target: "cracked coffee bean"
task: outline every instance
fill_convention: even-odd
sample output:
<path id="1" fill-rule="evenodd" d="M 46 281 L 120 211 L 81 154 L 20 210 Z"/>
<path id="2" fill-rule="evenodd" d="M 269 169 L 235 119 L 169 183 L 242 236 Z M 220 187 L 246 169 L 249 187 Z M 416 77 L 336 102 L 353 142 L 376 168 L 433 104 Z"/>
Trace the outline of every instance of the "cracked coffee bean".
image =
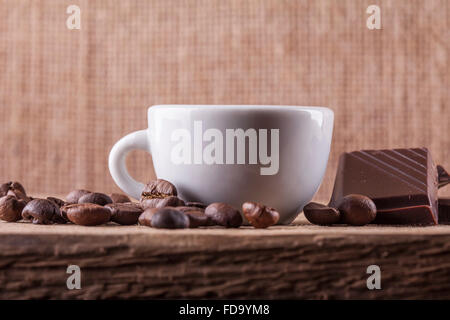
<path id="1" fill-rule="evenodd" d="M 89 203 L 96 204 L 103 206 L 107 204 L 113 203 L 112 199 L 107 195 L 102 193 L 93 192 L 95 193 L 92 193 L 86 194 L 80 197 L 78 201 L 79 204 L 85 203 Z"/>
<path id="2" fill-rule="evenodd" d="M 217 203 L 213 203 L 206 207 L 205 213 L 215 224 L 229 228 L 236 228 L 241 226 L 243 221 L 240 212 L 231 206 L 225 203 L 215 202 Z"/>
<path id="3" fill-rule="evenodd" d="M 110 209 L 97 204 L 91 203 L 82 203 L 80 204 L 73 204 L 67 205 L 62 208 L 63 214 L 67 216 L 68 220 L 78 225 L 88 226 L 92 226 L 101 225 L 106 223 L 110 221 L 111 213 Z"/>
<path id="4" fill-rule="evenodd" d="M 340 222 L 341 216 L 340 212 L 335 208 L 329 207 L 320 203 L 310 202 L 303 209 L 304 214 L 308 221 L 314 224 L 319 225 L 328 225 L 335 224 Z"/>
<path id="5" fill-rule="evenodd" d="M 14 191 L 12 192 L 18 191 L 22 194 L 26 196 L 26 192 L 24 188 L 21 183 L 14 181 L 15 182 L 12 181 L 4 183 L 1 185 L 0 186 L 0 197 L 7 195 L 8 191 Z"/>
<path id="6" fill-rule="evenodd" d="M 90 193 L 92 192 L 87 190 L 81 189 L 77 189 L 72 191 L 67 194 L 66 198 L 66 202 L 69 204 L 74 204 L 78 203 L 79 199 L 80 198 L 85 195 Z"/>
<path id="7" fill-rule="evenodd" d="M 112 193 L 110 196 L 111 200 L 112 198 L 113 203 L 130 203 L 132 202 L 130 198 L 124 194 Z"/>
<path id="8" fill-rule="evenodd" d="M 51 201 L 55 203 L 59 208 L 67 204 L 66 203 L 64 200 L 54 197 L 47 197 L 46 199 Z"/>
<path id="9" fill-rule="evenodd" d="M 151 226 L 155 228 L 174 229 L 189 228 L 189 218 L 183 213 L 179 211 L 174 208 L 162 208 L 158 210 L 154 214 L 151 219 Z"/>
<path id="10" fill-rule="evenodd" d="M 377 211 L 376 206 L 372 200 L 368 197 L 363 195 L 355 194 L 351 194 L 344 197 L 340 202 L 337 209 L 341 212 L 342 222 L 348 224 L 356 226 L 360 226 L 368 224 L 374 220 L 376 216 Z"/>
<path id="11" fill-rule="evenodd" d="M 177 197 L 177 189 L 173 184 L 168 181 L 161 179 L 157 179 L 147 184 L 142 192 L 141 197 L 141 205 L 144 209 L 152 207 L 163 207 L 168 206 L 174 204 L 170 204 L 164 203 L 163 205 L 159 205 L 160 202 L 166 198 L 171 197 Z"/>
<path id="12" fill-rule="evenodd" d="M 62 224 L 66 223 L 66 220 L 62 218 L 59 207 L 53 202 L 49 200 L 45 199 L 32 199 L 24 208 L 22 212 L 22 217 L 26 220 L 31 220 L 35 224 Z"/>
<path id="13" fill-rule="evenodd" d="M 7 195 L 0 198 L 0 219 L 9 222 L 14 222 L 22 219 L 21 213 L 23 209 L 26 205 L 25 201 L 17 199 L 17 198 L 11 195 Z"/>
<path id="14" fill-rule="evenodd" d="M 275 209 L 271 208 L 259 203 L 253 202 L 245 202 L 242 206 L 242 210 L 244 215 L 250 224 L 256 228 L 266 228 L 273 225 L 277 223 L 279 219 L 279 213 Z"/>
<path id="15" fill-rule="evenodd" d="M 122 225 L 132 225 L 137 224 L 139 216 L 141 215 L 143 211 L 139 204 L 130 202 L 125 203 L 115 203 L 104 205 L 111 210 L 111 221 L 115 222 Z"/>
<path id="16" fill-rule="evenodd" d="M 153 215 L 160 209 L 156 208 L 147 208 L 147 209 L 143 211 L 141 215 L 139 216 L 138 221 L 140 225 L 151 227 L 151 222 Z"/>

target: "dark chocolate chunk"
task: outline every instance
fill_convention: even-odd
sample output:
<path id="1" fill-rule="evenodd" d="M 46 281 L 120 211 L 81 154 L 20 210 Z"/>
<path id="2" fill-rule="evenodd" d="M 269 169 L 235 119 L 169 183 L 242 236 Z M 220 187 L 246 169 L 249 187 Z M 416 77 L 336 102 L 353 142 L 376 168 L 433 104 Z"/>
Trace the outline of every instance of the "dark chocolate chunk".
<path id="1" fill-rule="evenodd" d="M 450 198 L 440 198 L 438 199 L 439 213 L 439 224 L 450 224 Z"/>
<path id="2" fill-rule="evenodd" d="M 438 184 L 438 172 L 433 162 L 429 151 L 425 148 L 413 148 L 409 149 L 373 150 L 358 151 L 341 154 L 332 197 L 329 205 L 336 208 L 343 197 L 349 194 L 361 194 L 371 198 L 377 208 L 377 214 L 373 223 L 382 224 L 412 224 L 417 225 L 438 224 L 437 194 Z"/>
<path id="3" fill-rule="evenodd" d="M 448 172 L 440 165 L 437 165 L 438 179 L 438 188 L 440 188 L 450 183 L 450 176 Z"/>

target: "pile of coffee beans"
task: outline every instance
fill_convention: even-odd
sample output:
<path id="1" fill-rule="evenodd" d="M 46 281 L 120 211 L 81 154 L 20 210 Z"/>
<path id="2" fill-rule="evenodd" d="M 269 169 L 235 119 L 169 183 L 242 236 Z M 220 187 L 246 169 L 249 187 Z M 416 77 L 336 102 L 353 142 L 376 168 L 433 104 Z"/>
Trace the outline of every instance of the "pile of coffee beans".
<path id="1" fill-rule="evenodd" d="M 218 202 L 207 205 L 199 202 L 190 202 L 179 198 L 176 187 L 168 181 L 161 179 L 157 179 L 147 184 L 144 189 L 139 203 L 133 202 L 126 195 L 114 193 L 110 195 L 81 189 L 77 189 L 69 192 L 64 200 L 55 197 L 39 198 L 34 198 L 27 196 L 25 189 L 19 182 L 8 182 L 0 185 L 0 219 L 8 222 L 29 221 L 35 224 L 60 224 L 71 223 L 84 226 L 94 226 L 113 222 L 120 225 L 139 225 L 157 228 L 172 229 L 220 226 L 227 228 L 239 228 L 243 222 L 241 211 L 225 203 Z M 266 228 L 277 223 L 279 219 L 279 213 L 274 209 L 255 202 L 245 202 L 242 206 L 242 212 L 250 224 L 257 228 Z"/>
<path id="2" fill-rule="evenodd" d="M 370 223 L 375 219 L 377 210 L 376 206 L 372 200 L 366 196 L 357 194 L 351 194 L 342 198 L 337 207 L 337 208 L 330 207 L 325 205 L 313 202 L 306 205 L 303 209 L 304 214 L 308 221 L 314 224 L 321 225 L 344 224 L 359 226 L 365 225 Z"/>

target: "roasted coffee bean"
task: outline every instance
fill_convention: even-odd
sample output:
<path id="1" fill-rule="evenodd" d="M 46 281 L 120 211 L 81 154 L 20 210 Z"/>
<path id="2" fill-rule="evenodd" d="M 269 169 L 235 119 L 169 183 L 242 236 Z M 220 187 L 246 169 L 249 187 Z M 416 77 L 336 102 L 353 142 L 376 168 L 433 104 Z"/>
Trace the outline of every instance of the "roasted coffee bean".
<path id="1" fill-rule="evenodd" d="M 190 222 L 189 225 L 190 228 L 196 228 L 202 226 L 210 226 L 214 225 L 213 221 L 209 217 L 205 215 L 205 211 L 203 208 L 192 206 L 180 206 L 175 209 L 184 213 L 188 216 Z"/>
<path id="2" fill-rule="evenodd" d="M 68 219 L 75 224 L 86 226 L 92 226 L 101 225 L 106 223 L 110 220 L 111 214 L 111 210 L 108 208 L 97 204 L 89 203 L 82 203 L 80 204 L 72 204 L 64 206 L 62 209 L 65 213 Z"/>
<path id="3" fill-rule="evenodd" d="M 314 224 L 319 225 L 329 225 L 339 223 L 341 218 L 340 212 L 335 208 L 329 207 L 325 205 L 313 202 L 309 202 L 303 209 L 304 214 L 308 221 Z"/>
<path id="4" fill-rule="evenodd" d="M 69 204 L 65 203 L 67 204 L 61 207 L 60 208 L 60 216 L 67 221 L 70 221 L 67 216 L 67 208 L 72 205 L 76 205 L 74 204 Z"/>
<path id="5" fill-rule="evenodd" d="M 153 215 L 151 219 L 151 223 L 152 227 L 157 228 L 173 229 L 188 228 L 189 226 L 189 218 L 183 213 L 179 211 L 174 208 L 161 208 Z"/>
<path id="6" fill-rule="evenodd" d="M 338 206 L 338 210 L 340 211 L 343 223 L 358 226 L 369 224 L 371 222 L 375 219 L 377 210 L 376 206 L 372 200 L 366 196 L 357 194 L 351 194 L 344 197 L 340 202 Z"/>
<path id="7" fill-rule="evenodd" d="M 210 226 L 214 225 L 210 217 L 206 216 L 203 212 L 197 211 L 192 211 L 184 214 L 189 218 L 189 228 L 195 228 L 205 226 Z"/>
<path id="8" fill-rule="evenodd" d="M 26 202 L 27 203 L 31 201 L 32 199 L 25 194 L 21 191 L 18 189 L 12 189 L 7 192 L 7 195 L 10 195 L 15 197 L 19 200 L 22 200 Z"/>
<path id="9" fill-rule="evenodd" d="M 113 203 L 130 203 L 132 202 L 129 197 L 123 194 L 113 193 L 110 196 L 111 200 L 112 198 Z"/>
<path id="10" fill-rule="evenodd" d="M 79 198 L 78 203 L 82 204 L 83 203 L 88 203 L 97 204 L 103 206 L 105 205 L 113 202 L 111 198 L 107 195 L 102 193 L 97 193 L 96 192 L 92 193 L 86 194 Z"/>
<path id="11" fill-rule="evenodd" d="M 211 218 L 211 219 L 215 224 L 229 228 L 236 228 L 241 226 L 243 221 L 240 212 L 231 206 L 225 203 L 215 202 L 217 203 L 213 203 L 206 207 L 205 212 L 206 215 Z"/>
<path id="12" fill-rule="evenodd" d="M 157 208 L 170 207 L 174 207 L 183 206 L 185 205 L 184 201 L 176 196 L 171 196 L 160 200 L 160 202 L 158 202 L 156 206 Z"/>
<path id="13" fill-rule="evenodd" d="M 160 202 L 162 200 L 169 197 L 177 196 L 177 190 L 175 186 L 169 182 L 165 180 L 161 179 L 157 179 L 147 184 L 142 192 L 141 197 L 141 205 L 143 208 L 158 207 L 163 207 L 173 205 L 172 203 L 168 204 L 164 202 L 162 205 L 158 205 Z"/>
<path id="14" fill-rule="evenodd" d="M 55 197 L 47 197 L 46 199 L 51 201 L 55 203 L 58 207 L 61 207 L 67 204 L 66 203 L 65 201 Z"/>
<path id="15" fill-rule="evenodd" d="M 80 198 L 85 195 L 90 193 L 92 192 L 87 190 L 81 189 L 77 189 L 70 192 L 69 193 L 66 197 L 66 202 L 69 204 L 73 204 L 78 203 L 79 199 Z"/>
<path id="16" fill-rule="evenodd" d="M 162 198 L 146 199 L 141 201 L 141 206 L 145 209 L 153 207 L 157 208 L 170 207 L 168 206 L 173 207 L 184 206 L 184 201 L 176 196 L 167 196 L 169 197 Z"/>
<path id="17" fill-rule="evenodd" d="M 271 208 L 259 203 L 253 202 L 245 202 L 242 206 L 243 213 L 246 218 L 250 224 L 256 228 L 266 228 L 277 223 L 279 219 L 279 213 L 275 209 Z"/>
<path id="18" fill-rule="evenodd" d="M 111 221 L 115 222 L 122 225 L 132 225 L 137 224 L 139 217 L 143 211 L 139 204 L 130 202 L 125 203 L 115 203 L 104 205 L 111 210 Z"/>
<path id="19" fill-rule="evenodd" d="M 138 221 L 140 225 L 151 227 L 151 221 L 154 214 L 161 209 L 155 208 L 147 208 L 139 217 Z"/>
<path id="20" fill-rule="evenodd" d="M 25 201 L 17 199 L 16 197 L 9 195 L 7 195 L 0 198 L 0 219 L 9 222 L 14 222 L 19 220 L 23 217 L 21 215 L 22 211 L 26 204 Z"/>
<path id="21" fill-rule="evenodd" d="M 206 204 L 199 202 L 187 202 L 186 201 L 185 206 L 189 207 L 193 207 L 205 209 L 207 206 Z"/>
<path id="22" fill-rule="evenodd" d="M 24 195 L 26 196 L 26 192 L 23 186 L 19 182 L 13 181 L 15 182 L 12 181 L 4 183 L 1 185 L 0 186 L 0 197 L 7 195 L 8 191 L 12 190 L 13 191 L 18 191 Z"/>
<path id="23" fill-rule="evenodd" d="M 31 220 L 35 224 L 61 224 L 66 223 L 66 220 L 62 218 L 59 207 L 52 201 L 45 199 L 34 199 L 27 204 L 24 208 L 22 212 L 22 217 L 26 220 Z"/>
<path id="24" fill-rule="evenodd" d="M 142 192 L 142 197 L 149 198 L 163 198 L 169 196 L 177 196 L 177 190 L 175 186 L 171 183 L 169 181 L 162 179 L 156 179 L 147 184 Z"/>
<path id="25" fill-rule="evenodd" d="M 197 207 L 187 206 L 177 206 L 176 209 L 186 214 L 187 213 L 193 212 L 197 212 L 203 214 L 204 214 L 205 209 Z"/>

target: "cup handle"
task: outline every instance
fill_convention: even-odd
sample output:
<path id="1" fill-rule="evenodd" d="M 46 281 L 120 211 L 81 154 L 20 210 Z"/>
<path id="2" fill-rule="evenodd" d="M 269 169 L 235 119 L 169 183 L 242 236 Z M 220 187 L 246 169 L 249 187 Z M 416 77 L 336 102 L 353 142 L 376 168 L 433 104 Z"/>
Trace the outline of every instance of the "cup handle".
<path id="1" fill-rule="evenodd" d="M 137 149 L 144 150 L 150 154 L 147 131 L 146 129 L 144 130 L 136 131 L 129 134 L 120 139 L 112 148 L 109 155 L 109 168 L 111 176 L 117 185 L 127 194 L 136 199 L 140 199 L 142 191 L 145 186 L 144 184 L 137 181 L 130 176 L 126 167 L 126 161 L 125 163 L 126 155 L 131 151 Z"/>

